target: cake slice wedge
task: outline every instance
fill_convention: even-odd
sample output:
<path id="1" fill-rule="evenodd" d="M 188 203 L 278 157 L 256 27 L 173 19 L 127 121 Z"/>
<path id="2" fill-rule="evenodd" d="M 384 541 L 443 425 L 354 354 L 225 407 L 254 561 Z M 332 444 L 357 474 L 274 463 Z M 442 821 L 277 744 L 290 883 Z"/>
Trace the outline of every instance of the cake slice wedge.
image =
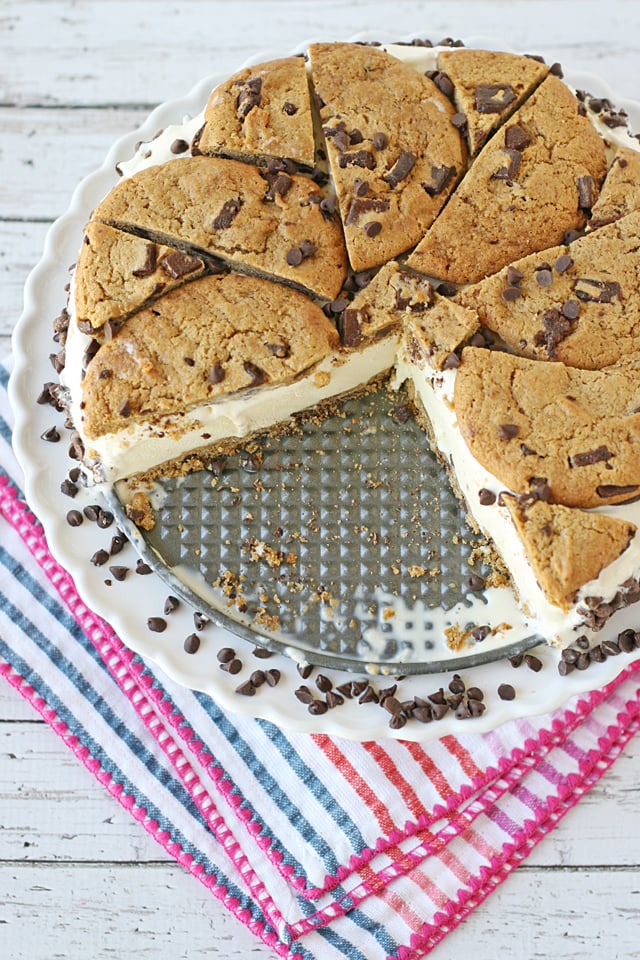
<path id="1" fill-rule="evenodd" d="M 408 265 L 433 277 L 460 284 L 479 281 L 517 259 L 563 242 L 566 231 L 579 229 L 586 224 L 587 212 L 595 203 L 606 169 L 605 146 L 589 119 L 578 112 L 579 102 L 562 81 L 549 75 L 533 94 L 481 150 L 444 210 L 408 259 Z"/>
<path id="2" fill-rule="evenodd" d="M 640 357 L 640 209 L 614 222 L 586 234 L 569 245 L 556 246 L 516 261 L 493 276 L 460 290 L 456 300 L 477 312 L 483 324 L 499 335 L 513 351 L 532 359 L 561 361 L 566 365 L 592 370 Z"/>
<path id="3" fill-rule="evenodd" d="M 233 267 L 280 279 L 332 300 L 341 289 L 346 274 L 347 260 L 341 226 L 336 216 L 326 208 L 324 194 L 309 178 L 278 172 L 272 174 L 247 163 L 215 157 L 197 156 L 175 159 L 161 165 L 147 168 L 119 182 L 93 212 L 93 219 L 136 234 L 158 243 L 174 245 L 196 255 L 208 254 L 220 258 Z"/>
<path id="4" fill-rule="evenodd" d="M 597 201 L 592 209 L 588 229 L 595 229 L 619 219 L 629 213 L 640 210 L 640 151 L 621 146 L 616 153 L 608 172 Z"/>
<path id="5" fill-rule="evenodd" d="M 374 267 L 410 249 L 421 239 L 438 214 L 466 166 L 466 145 L 452 122 L 454 106 L 432 81 L 385 51 L 373 47 L 338 43 L 313 44 L 309 49 L 312 74 L 331 171 L 339 203 L 351 266 L 358 271 Z"/>
<path id="6" fill-rule="evenodd" d="M 530 57 L 494 51 L 457 48 L 440 52 L 437 59 L 438 71 L 447 75 L 453 85 L 454 102 L 459 113 L 465 116 L 470 153 L 475 156 L 490 136 L 522 103 L 548 74 L 549 68 L 542 62 Z"/>
<path id="7" fill-rule="evenodd" d="M 205 125 L 199 137 L 197 147 L 203 153 L 247 160 L 256 163 L 264 163 L 271 158 L 286 158 L 312 168 L 315 162 L 315 146 L 309 87 L 305 59 L 301 57 L 289 57 L 259 64 L 244 69 L 234 74 L 212 91 L 205 110 Z"/>
<path id="8" fill-rule="evenodd" d="M 85 236 L 79 255 L 74 275 L 75 317 L 80 326 L 96 335 L 104 332 L 105 325 L 109 325 L 109 336 L 113 331 L 114 326 L 154 299 L 187 281 L 197 278 L 207 269 L 219 266 L 185 253 L 176 248 L 157 243 L 91 220 L 85 228 Z"/>

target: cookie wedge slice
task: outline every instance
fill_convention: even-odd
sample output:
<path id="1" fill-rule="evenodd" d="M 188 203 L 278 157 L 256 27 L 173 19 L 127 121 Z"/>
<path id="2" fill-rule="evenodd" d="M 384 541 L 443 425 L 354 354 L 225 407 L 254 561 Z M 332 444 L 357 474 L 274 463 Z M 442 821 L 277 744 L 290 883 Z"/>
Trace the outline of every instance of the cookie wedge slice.
<path id="1" fill-rule="evenodd" d="M 198 156 L 172 160 L 160 166 L 149 167 L 118 183 L 94 211 L 93 219 L 142 236 L 155 242 L 174 245 L 196 255 L 209 254 L 221 259 L 233 267 L 280 279 L 324 297 L 333 299 L 341 288 L 346 273 L 347 261 L 341 226 L 337 217 L 325 208 L 323 192 L 308 178 L 279 172 L 272 174 L 248 163 L 216 157 Z"/>
<path id="2" fill-rule="evenodd" d="M 105 324 L 112 326 L 123 321 L 133 313 L 154 299 L 187 281 L 195 279 L 205 271 L 205 260 L 185 253 L 175 248 L 154 242 L 91 220 L 87 225 L 74 276 L 75 315 L 81 329 L 87 329 L 96 334 L 104 332 Z"/>
<path id="3" fill-rule="evenodd" d="M 589 229 L 595 229 L 619 219 L 632 212 L 640 210 L 640 150 L 620 147 L 616 153 L 608 172 L 597 201 L 592 209 Z"/>
<path id="4" fill-rule="evenodd" d="M 543 363 L 499 351 L 466 347 L 456 374 L 453 398 L 458 427 L 472 456 L 509 490 L 519 494 L 544 493 L 549 502 L 586 508 L 626 502 L 640 496 L 640 415 L 637 411 L 640 392 L 640 361 L 595 371 L 574 369 L 561 363 Z"/>
<path id="5" fill-rule="evenodd" d="M 259 64 L 244 69 L 234 74 L 212 91 L 205 110 L 205 124 L 197 143 L 198 149 L 205 154 L 217 155 L 263 163 L 272 158 L 287 158 L 311 168 L 315 162 L 315 144 L 309 85 L 304 57 L 289 57 Z"/>
<path id="6" fill-rule="evenodd" d="M 530 57 L 494 51 L 458 48 L 439 52 L 437 60 L 438 70 L 446 74 L 453 85 L 454 101 L 457 109 L 466 119 L 469 148 L 472 156 L 478 152 L 494 130 L 506 120 L 547 76 L 549 69 L 544 63 Z"/>
<path id="7" fill-rule="evenodd" d="M 589 120 L 578 112 L 579 102 L 562 81 L 549 75 L 533 94 L 483 148 L 448 204 L 407 261 L 408 265 L 431 276 L 456 283 L 472 283 L 480 280 L 519 258 L 562 242 L 567 230 L 580 229 L 586 222 L 586 213 L 595 203 L 606 169 L 604 143 Z"/>
<path id="8" fill-rule="evenodd" d="M 456 109 L 431 80 L 379 48 L 340 43 L 322 43 L 309 47 L 313 81 L 318 101 L 330 166 L 340 208 L 351 265 L 357 271 L 376 266 L 410 249 L 421 239 L 443 206 L 466 166 L 466 149 L 464 141 L 451 121 Z"/>
<path id="9" fill-rule="evenodd" d="M 575 240 L 570 246 L 558 246 L 516 261 L 493 276 L 460 291 L 457 297 L 460 303 L 476 310 L 484 325 L 497 333 L 516 352 L 533 359 L 561 361 L 565 364 L 585 369 L 597 369 L 640 356 L 640 210 Z"/>
<path id="10" fill-rule="evenodd" d="M 524 501 L 512 495 L 502 494 L 501 501 L 507 508 L 524 547 L 526 555 L 539 584 L 549 601 L 566 612 L 570 610 L 581 587 L 593 580 L 626 550 L 637 529 L 634 524 L 612 516 L 579 510 L 538 500 L 532 502 Z"/>

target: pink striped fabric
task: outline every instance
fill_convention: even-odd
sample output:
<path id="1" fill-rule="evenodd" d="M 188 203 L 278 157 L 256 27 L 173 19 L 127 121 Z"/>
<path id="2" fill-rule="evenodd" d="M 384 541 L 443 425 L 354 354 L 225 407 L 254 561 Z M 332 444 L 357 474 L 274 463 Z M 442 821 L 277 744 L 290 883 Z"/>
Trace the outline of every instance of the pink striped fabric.
<path id="1" fill-rule="evenodd" d="M 209 698 L 178 687 L 126 648 L 111 628 L 82 604 L 69 574 L 51 557 L 39 523 L 24 504 L 10 475 L 0 475 L 0 673 L 32 703 L 85 765 L 167 851 L 195 875 L 248 927 L 281 956 L 412 960 L 426 955 L 496 888 L 611 765 L 640 723 L 639 662 L 632 663 L 606 689 L 578 697 L 550 715 L 507 723 L 493 733 L 450 736 L 422 745 L 397 740 L 359 743 L 318 735 L 291 734 L 262 721 L 225 716 Z M 3 463 L 13 466 L 6 450 Z"/>

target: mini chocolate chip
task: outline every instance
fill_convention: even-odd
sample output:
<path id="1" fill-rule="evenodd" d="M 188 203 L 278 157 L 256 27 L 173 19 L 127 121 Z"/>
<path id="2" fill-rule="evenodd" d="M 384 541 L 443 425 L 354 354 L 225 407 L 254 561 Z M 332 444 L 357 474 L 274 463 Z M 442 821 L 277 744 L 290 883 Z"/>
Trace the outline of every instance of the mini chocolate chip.
<path id="1" fill-rule="evenodd" d="M 100 509 L 96 521 L 97 525 L 102 529 L 106 529 L 111 526 L 114 520 L 114 514 L 107 510 Z"/>
<path id="2" fill-rule="evenodd" d="M 127 542 L 128 542 L 126 537 L 123 533 L 119 532 L 114 536 L 112 537 L 109 551 L 111 556 L 115 556 L 121 552 Z"/>
<path id="3" fill-rule="evenodd" d="M 568 300 L 563 304 L 561 312 L 566 319 L 573 320 L 577 319 L 581 310 L 579 301 L 575 300 Z"/>
<path id="4" fill-rule="evenodd" d="M 69 479 L 65 478 L 60 485 L 60 489 L 63 494 L 72 498 L 76 496 L 78 492 L 78 486 Z"/>
<path id="5" fill-rule="evenodd" d="M 455 674 L 452 679 L 448 685 L 449 690 L 454 694 L 464 693 L 466 686 L 462 680 L 459 675 Z"/>
<path id="6" fill-rule="evenodd" d="M 286 115 L 291 116 L 295 115 L 298 111 L 298 107 L 294 104 L 288 101 L 286 101 L 283 106 L 283 111 Z"/>
<path id="7" fill-rule="evenodd" d="M 484 693 L 479 687 L 474 686 L 467 689 L 467 696 L 469 700 L 482 701 L 484 700 Z"/>
<path id="8" fill-rule="evenodd" d="M 249 679 L 253 686 L 257 688 L 265 683 L 266 677 L 264 671 L 258 669 L 252 672 Z"/>
<path id="9" fill-rule="evenodd" d="M 281 672 L 276 668 L 271 668 L 265 672 L 265 680 L 268 686 L 275 687 L 279 683 L 281 676 Z"/>
<path id="10" fill-rule="evenodd" d="M 509 662 L 511 663 L 512 667 L 517 668 L 521 666 L 524 660 L 524 654 L 516 654 L 509 658 Z"/>
<path id="11" fill-rule="evenodd" d="M 364 231 L 368 238 L 372 238 L 376 237 L 381 232 L 382 228 L 382 224 L 377 221 L 368 221 L 364 226 Z"/>
<path id="12" fill-rule="evenodd" d="M 527 653 L 524 657 L 524 661 L 527 667 L 534 672 L 538 672 L 542 669 L 542 664 L 541 660 L 537 657 Z"/>
<path id="13" fill-rule="evenodd" d="M 114 579 L 121 582 L 125 580 L 130 568 L 126 566 L 121 566 L 113 565 L 108 567 Z"/>
<path id="14" fill-rule="evenodd" d="M 228 663 L 235 658 L 235 650 L 229 647 L 225 647 L 220 649 L 217 653 L 217 658 L 220 663 Z"/>
<path id="15" fill-rule="evenodd" d="M 516 693 L 514 688 L 511 684 L 505 683 L 501 683 L 498 688 L 498 696 L 504 701 L 511 701 L 515 699 Z"/>
<path id="16" fill-rule="evenodd" d="M 348 133 L 349 141 L 350 146 L 357 145 L 363 142 L 363 135 L 358 129 L 354 129 Z"/>
<path id="17" fill-rule="evenodd" d="M 207 375 L 208 382 L 215 385 L 223 381 L 225 377 L 225 372 L 221 365 L 216 362 L 210 369 Z"/>
<path id="18" fill-rule="evenodd" d="M 152 569 L 149 564 L 140 559 L 136 562 L 136 574 L 141 575 L 148 575 L 152 573 Z"/>
<path id="19" fill-rule="evenodd" d="M 451 121 L 452 125 L 462 133 L 466 129 L 467 123 L 467 119 L 465 114 L 458 112 L 451 117 Z"/>
<path id="20" fill-rule="evenodd" d="M 307 705 L 312 703 L 314 701 L 314 697 L 312 693 L 306 685 L 302 685 L 294 691 L 295 697 L 302 703 Z"/>
<path id="21" fill-rule="evenodd" d="M 319 674 L 316 678 L 316 685 L 321 692 L 326 693 L 331 690 L 333 685 L 331 680 L 325 675 Z"/>
<path id="22" fill-rule="evenodd" d="M 601 643 L 601 647 L 603 652 L 606 656 L 615 656 L 620 655 L 621 651 L 620 647 L 617 642 L 613 641 L 606 640 Z"/>
<path id="23" fill-rule="evenodd" d="M 387 135 L 383 132 L 376 132 L 373 136 L 372 141 L 373 145 L 376 150 L 381 150 L 385 148 L 388 144 L 388 139 Z"/>
<path id="24" fill-rule="evenodd" d="M 131 399 L 127 398 L 123 401 L 122 401 L 117 409 L 117 413 L 124 418 L 130 417 L 131 413 L 131 405 L 130 400 Z"/>
<path id="25" fill-rule="evenodd" d="M 180 603 L 179 599 L 172 595 L 168 595 L 165 601 L 164 606 L 164 614 L 168 615 L 175 611 L 179 607 Z"/>
<path id="26" fill-rule="evenodd" d="M 286 255 L 286 262 L 291 266 L 297 266 L 302 263 L 303 257 L 302 250 L 298 247 L 294 247 L 289 250 Z"/>
<path id="27" fill-rule="evenodd" d="M 308 706 L 308 712 L 314 716 L 318 715 L 322 715 L 328 711 L 328 706 L 326 702 L 319 700 L 314 699 Z"/>
<path id="28" fill-rule="evenodd" d="M 322 199 L 319 205 L 321 211 L 328 216 L 334 215 L 337 207 L 337 200 L 335 196 L 329 196 Z"/>
<path id="29" fill-rule="evenodd" d="M 563 273 L 573 265 L 573 258 L 567 254 L 562 254 L 556 261 L 554 265 L 555 270 L 559 273 Z"/>
<path id="30" fill-rule="evenodd" d="M 513 302 L 522 296 L 522 292 L 518 286 L 507 286 L 502 292 L 502 299 L 508 302 Z"/>
<path id="31" fill-rule="evenodd" d="M 94 553 L 90 559 L 90 562 L 95 566 L 101 566 L 105 564 L 109 559 L 109 555 L 107 551 L 102 549 L 100 549 Z"/>
<path id="32" fill-rule="evenodd" d="M 588 637 L 586 635 L 582 635 L 575 640 L 575 646 L 579 648 L 580 650 L 584 651 L 588 650 L 590 645 Z"/>
<path id="33" fill-rule="evenodd" d="M 480 504 L 484 506 L 491 505 L 496 502 L 496 494 L 492 491 L 486 488 L 481 488 L 478 492 L 478 496 Z"/>
<path id="34" fill-rule="evenodd" d="M 460 359 L 456 353 L 453 352 L 448 354 L 443 364 L 443 369 L 457 369 L 460 365 Z"/>
<path id="35" fill-rule="evenodd" d="M 266 648 L 260 646 L 256 646 L 252 651 L 253 656 L 260 659 L 266 659 L 270 658 L 274 655 L 272 651 Z"/>
<path id="36" fill-rule="evenodd" d="M 177 139 L 172 142 L 170 147 L 171 153 L 177 155 L 186 152 L 189 148 L 189 143 L 183 139 Z"/>
<path id="37" fill-rule="evenodd" d="M 186 637 L 184 641 L 183 646 L 184 651 L 188 654 L 194 654 L 198 651 L 201 642 L 199 637 L 195 633 L 191 633 Z"/>
<path id="38" fill-rule="evenodd" d="M 235 688 L 235 692 L 241 695 L 246 696 L 254 696 L 256 692 L 256 688 L 254 684 L 249 680 L 245 681 Z"/>
<path id="39" fill-rule="evenodd" d="M 485 579 L 477 574 L 471 574 L 467 581 L 467 585 L 471 591 L 477 591 L 484 590 L 486 585 Z"/>
<path id="40" fill-rule="evenodd" d="M 485 640 L 491 633 L 491 628 L 487 625 L 483 625 L 474 629 L 471 634 L 474 642 L 479 643 Z"/>
<path id="41" fill-rule="evenodd" d="M 201 631 L 208 625 L 210 621 L 208 617 L 204 614 L 200 612 L 194 612 L 193 617 L 194 625 L 196 630 Z"/>
<path id="42" fill-rule="evenodd" d="M 511 286 L 518 286 L 522 280 L 523 276 L 522 272 L 512 265 L 507 268 L 506 274 L 507 282 Z"/>
<path id="43" fill-rule="evenodd" d="M 83 522 L 83 516 L 81 512 L 77 510 L 70 510 L 66 516 L 66 520 L 68 524 L 72 527 L 76 527 L 80 526 Z"/>
<path id="44" fill-rule="evenodd" d="M 360 178 L 356 178 L 353 183 L 353 191 L 355 196 L 359 198 L 365 197 L 368 192 L 369 188 L 369 182 Z"/>
<path id="45" fill-rule="evenodd" d="M 552 274 L 550 269 L 546 268 L 538 268 L 535 273 L 536 282 L 542 287 L 547 287 L 551 285 L 552 281 Z"/>
<path id="46" fill-rule="evenodd" d="M 558 664 L 558 673 L 563 677 L 568 675 L 575 670 L 575 664 L 571 663 L 561 660 Z"/>
<path id="47" fill-rule="evenodd" d="M 325 699 L 328 707 L 332 709 L 343 704 L 344 704 L 344 697 L 332 690 L 327 692 Z"/>
<path id="48" fill-rule="evenodd" d="M 311 674 L 313 670 L 313 665 L 306 663 L 298 663 L 297 668 L 298 672 L 302 679 L 308 679 Z"/>
<path id="49" fill-rule="evenodd" d="M 54 425 L 41 434 L 41 439 L 45 440 L 45 441 L 54 443 L 59 441 L 61 437 L 58 430 Z"/>
<path id="50" fill-rule="evenodd" d="M 242 667 L 242 661 L 239 659 L 234 657 L 234 658 L 227 662 L 220 663 L 220 669 L 232 675 L 236 675 L 241 671 Z"/>
<path id="51" fill-rule="evenodd" d="M 594 204 L 597 197 L 597 185 L 595 180 L 590 174 L 582 177 L 578 178 L 577 182 L 578 196 L 578 205 L 580 209 L 591 209 Z"/>
<path id="52" fill-rule="evenodd" d="M 302 241 L 300 247 L 300 251 L 304 259 L 312 257 L 317 251 L 317 246 L 310 240 L 306 239 Z"/>
<path id="53" fill-rule="evenodd" d="M 572 229 L 568 229 L 565 233 L 563 238 L 563 242 L 565 245 L 569 245 L 576 240 L 580 238 L 582 234 L 578 230 Z"/>
<path id="54" fill-rule="evenodd" d="M 148 629 L 152 632 L 160 633 L 164 631 L 167 627 L 167 623 L 165 619 L 161 617 L 151 617 L 147 619 L 147 625 Z"/>

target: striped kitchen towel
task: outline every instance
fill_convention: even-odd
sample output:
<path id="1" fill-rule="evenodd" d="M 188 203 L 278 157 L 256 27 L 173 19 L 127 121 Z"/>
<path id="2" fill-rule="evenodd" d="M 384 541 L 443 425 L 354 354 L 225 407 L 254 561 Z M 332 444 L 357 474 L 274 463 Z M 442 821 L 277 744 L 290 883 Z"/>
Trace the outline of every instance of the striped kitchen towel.
<path id="1" fill-rule="evenodd" d="M 83 763 L 155 839 L 279 955 L 324 960 L 413 960 L 426 955 L 518 865 L 536 844 L 602 775 L 640 725 L 640 662 L 632 663 L 606 689 L 577 697 L 551 715 L 508 722 L 491 734 L 464 733 L 423 744 L 394 740 L 363 743 L 284 731 L 265 721 L 228 715 L 209 696 L 183 689 L 131 651 L 79 598 L 71 576 L 50 555 L 41 525 L 22 499 L 20 471 L 11 451 L 6 367 L 0 367 L 0 673 L 29 701 Z"/>

